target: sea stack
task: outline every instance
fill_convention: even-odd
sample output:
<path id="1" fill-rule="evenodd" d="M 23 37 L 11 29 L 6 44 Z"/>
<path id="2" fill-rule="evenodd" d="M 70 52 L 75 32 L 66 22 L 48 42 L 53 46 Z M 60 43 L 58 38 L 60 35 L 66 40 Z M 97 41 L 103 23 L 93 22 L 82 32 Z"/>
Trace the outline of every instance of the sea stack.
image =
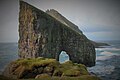
<path id="1" fill-rule="evenodd" d="M 76 30 L 70 27 L 70 25 L 62 23 L 62 22 L 56 19 L 52 16 L 42 11 L 27 3 L 22 1 L 20 1 L 20 5 L 19 20 L 19 57 L 22 58 L 35 58 L 39 57 L 52 58 L 59 60 L 59 56 L 61 52 L 61 51 L 65 51 L 69 56 L 71 61 L 75 63 L 81 63 L 86 65 L 87 66 L 94 66 L 95 64 L 96 55 L 94 46 L 88 38 L 83 34 L 81 30 Z"/>

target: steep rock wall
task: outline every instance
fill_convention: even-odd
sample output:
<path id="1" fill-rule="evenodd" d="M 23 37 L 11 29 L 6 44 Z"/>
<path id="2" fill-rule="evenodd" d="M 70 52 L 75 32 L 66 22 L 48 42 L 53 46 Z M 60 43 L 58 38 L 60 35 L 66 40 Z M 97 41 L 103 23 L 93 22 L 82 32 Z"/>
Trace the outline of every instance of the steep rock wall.
<path id="1" fill-rule="evenodd" d="M 50 15 L 59 21 L 64 24 L 68 27 L 69 27 L 74 30 L 80 34 L 82 34 L 82 31 L 77 27 L 79 26 L 77 26 L 71 22 L 63 16 L 57 11 L 53 9 L 49 9 L 51 10 L 47 10 L 46 13 Z"/>
<path id="2" fill-rule="evenodd" d="M 91 43 L 84 35 L 85 34 L 80 34 L 77 32 L 68 27 L 64 24 L 60 22 L 51 16 L 40 10 L 32 6 L 25 2 L 21 1 L 20 2 L 19 22 L 19 38 L 20 36 L 19 43 L 19 57 L 22 58 L 34 58 L 39 57 L 54 58 L 57 60 L 59 60 L 59 56 L 61 51 L 66 51 L 66 52 L 69 56 L 71 61 L 75 62 L 76 63 L 82 63 L 86 65 L 87 66 L 91 66 L 95 65 L 95 49 L 93 45 Z"/>

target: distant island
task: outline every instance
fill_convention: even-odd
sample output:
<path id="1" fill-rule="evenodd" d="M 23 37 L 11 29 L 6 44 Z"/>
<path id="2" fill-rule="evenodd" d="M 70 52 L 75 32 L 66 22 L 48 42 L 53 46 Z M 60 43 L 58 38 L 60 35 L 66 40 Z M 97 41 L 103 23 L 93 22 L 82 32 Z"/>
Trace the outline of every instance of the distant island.
<path id="1" fill-rule="evenodd" d="M 102 48 L 104 46 L 111 46 L 109 44 L 100 42 L 91 41 L 91 42 L 95 47 L 96 48 Z"/>

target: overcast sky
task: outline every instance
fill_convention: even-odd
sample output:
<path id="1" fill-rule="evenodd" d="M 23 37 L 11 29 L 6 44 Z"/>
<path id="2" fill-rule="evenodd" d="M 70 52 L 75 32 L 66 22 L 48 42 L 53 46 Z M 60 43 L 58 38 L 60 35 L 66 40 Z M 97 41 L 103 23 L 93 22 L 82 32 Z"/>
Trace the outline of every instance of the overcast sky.
<path id="1" fill-rule="evenodd" d="M 23 0 L 44 11 L 45 11 L 48 9 L 54 9 L 56 10 L 79 27 L 88 38 L 92 40 L 120 40 L 120 0 Z M 17 0 L 0 0 L 0 42 L 17 42 L 19 38 L 18 33 L 18 27 L 19 5 L 19 1 Z"/>

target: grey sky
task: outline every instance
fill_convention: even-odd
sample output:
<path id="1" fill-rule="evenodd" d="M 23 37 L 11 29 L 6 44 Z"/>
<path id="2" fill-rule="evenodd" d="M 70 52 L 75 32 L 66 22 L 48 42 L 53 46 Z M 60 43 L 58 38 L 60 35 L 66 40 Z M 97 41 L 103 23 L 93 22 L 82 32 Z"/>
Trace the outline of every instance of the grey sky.
<path id="1" fill-rule="evenodd" d="M 88 38 L 94 40 L 112 40 L 110 39 L 118 40 L 118 39 L 120 40 L 120 4 L 120 0 L 23 0 L 25 1 L 44 11 L 45 11 L 48 9 L 54 9 L 61 13 L 61 14 L 74 23 L 79 26 L 79 27 Z M 18 38 L 18 23 L 19 5 L 19 1 L 17 0 L 1 0 L 0 3 L 0 42 L 17 42 Z"/>

